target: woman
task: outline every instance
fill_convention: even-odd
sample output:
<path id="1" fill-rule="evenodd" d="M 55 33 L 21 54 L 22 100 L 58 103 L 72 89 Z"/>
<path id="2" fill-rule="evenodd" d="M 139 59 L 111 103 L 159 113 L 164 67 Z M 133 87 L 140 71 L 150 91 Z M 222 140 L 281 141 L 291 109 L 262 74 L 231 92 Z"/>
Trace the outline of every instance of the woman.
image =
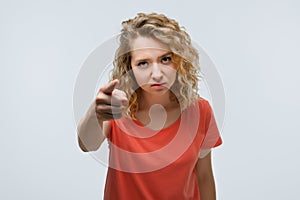
<path id="1" fill-rule="evenodd" d="M 176 21 L 155 13 L 147 14 L 139 13 L 136 17 L 123 22 L 123 28 L 120 35 L 120 45 L 116 52 L 111 82 L 101 87 L 94 102 L 87 113 L 78 126 L 78 139 L 80 147 L 83 151 L 96 151 L 106 137 L 110 147 L 109 164 L 104 195 L 104 199 L 192 199 L 211 200 L 216 199 L 215 186 L 211 162 L 211 148 L 218 146 L 222 143 L 212 110 L 208 102 L 197 94 L 200 70 L 198 53 L 191 43 L 189 35 L 180 27 Z"/>

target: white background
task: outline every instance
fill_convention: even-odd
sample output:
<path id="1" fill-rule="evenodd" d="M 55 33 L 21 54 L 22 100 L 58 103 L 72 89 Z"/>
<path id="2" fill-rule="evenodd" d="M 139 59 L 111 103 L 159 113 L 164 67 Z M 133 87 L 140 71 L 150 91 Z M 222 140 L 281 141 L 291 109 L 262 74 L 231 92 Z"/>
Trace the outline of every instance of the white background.
<path id="1" fill-rule="evenodd" d="M 226 97 L 226 118 L 222 129 L 223 145 L 214 151 L 214 168 L 219 200 L 266 200 L 298 199 L 300 193 L 298 188 L 300 177 L 298 170 L 300 166 L 298 153 L 300 99 L 299 88 L 300 60 L 300 2 L 295 0 L 276 0 L 246 1 L 232 0 L 222 1 L 158 0 L 144 1 L 138 0 L 102 1 L 41 1 L 1 0 L 0 5 L 0 87 L 1 91 L 0 108 L 1 137 L 0 144 L 0 199 L 11 200 L 85 199 L 92 200 L 102 199 L 106 168 L 94 160 L 91 156 L 80 151 L 76 139 L 76 127 L 73 115 L 72 100 L 75 81 L 83 62 L 95 48 L 120 30 L 122 21 L 135 16 L 137 12 L 154 12 L 163 13 L 176 20 L 187 29 L 193 40 L 202 45 L 215 63 L 223 81 Z"/>

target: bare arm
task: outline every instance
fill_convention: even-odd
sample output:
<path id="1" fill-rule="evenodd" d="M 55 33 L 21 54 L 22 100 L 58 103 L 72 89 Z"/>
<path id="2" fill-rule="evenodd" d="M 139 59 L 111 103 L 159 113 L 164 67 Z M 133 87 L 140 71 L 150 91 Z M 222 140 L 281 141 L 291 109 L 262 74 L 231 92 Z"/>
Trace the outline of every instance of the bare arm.
<path id="1" fill-rule="evenodd" d="M 110 126 L 108 122 L 106 121 L 102 121 L 98 120 L 95 109 L 96 107 L 96 103 L 94 102 L 89 108 L 85 115 L 81 120 L 79 123 L 77 128 L 78 132 L 78 140 L 79 146 L 83 152 L 95 151 L 100 147 L 105 138 L 105 136 L 110 130 Z"/>
<path id="2" fill-rule="evenodd" d="M 111 131 L 109 120 L 120 118 L 122 115 L 122 108 L 127 105 L 128 101 L 125 93 L 115 88 L 119 81 L 115 80 L 100 88 L 100 89 L 95 100 L 89 108 L 87 112 L 84 116 L 79 123 L 77 128 L 78 132 L 78 142 L 81 149 L 85 152 L 92 151 L 96 151 L 101 145 L 107 135 Z"/>
<path id="3" fill-rule="evenodd" d="M 211 158 L 211 152 L 210 152 L 203 158 L 199 158 L 197 163 L 196 168 L 198 180 L 200 194 L 201 200 L 216 200 L 216 194 L 214 178 L 212 169 Z"/>

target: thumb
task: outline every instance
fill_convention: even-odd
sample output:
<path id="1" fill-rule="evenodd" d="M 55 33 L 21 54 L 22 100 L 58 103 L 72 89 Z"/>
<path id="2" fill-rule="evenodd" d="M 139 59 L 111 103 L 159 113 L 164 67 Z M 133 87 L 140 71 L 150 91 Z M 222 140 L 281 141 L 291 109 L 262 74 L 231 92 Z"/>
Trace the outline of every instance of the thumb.
<path id="1" fill-rule="evenodd" d="M 124 91 L 117 89 L 115 89 L 112 93 L 112 95 L 116 97 L 121 101 L 123 105 L 127 105 L 128 103 L 128 99 L 126 93 Z"/>

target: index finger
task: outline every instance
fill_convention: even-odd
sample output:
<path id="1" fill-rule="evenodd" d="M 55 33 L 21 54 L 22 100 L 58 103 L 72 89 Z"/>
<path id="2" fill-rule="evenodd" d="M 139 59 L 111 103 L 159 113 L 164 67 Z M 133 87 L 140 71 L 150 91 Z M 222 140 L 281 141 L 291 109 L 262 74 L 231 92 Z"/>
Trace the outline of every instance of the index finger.
<path id="1" fill-rule="evenodd" d="M 108 95 L 112 95 L 111 94 L 115 87 L 119 82 L 119 81 L 120 80 L 116 79 L 114 80 L 100 88 L 100 92 L 101 91 L 106 94 Z"/>

